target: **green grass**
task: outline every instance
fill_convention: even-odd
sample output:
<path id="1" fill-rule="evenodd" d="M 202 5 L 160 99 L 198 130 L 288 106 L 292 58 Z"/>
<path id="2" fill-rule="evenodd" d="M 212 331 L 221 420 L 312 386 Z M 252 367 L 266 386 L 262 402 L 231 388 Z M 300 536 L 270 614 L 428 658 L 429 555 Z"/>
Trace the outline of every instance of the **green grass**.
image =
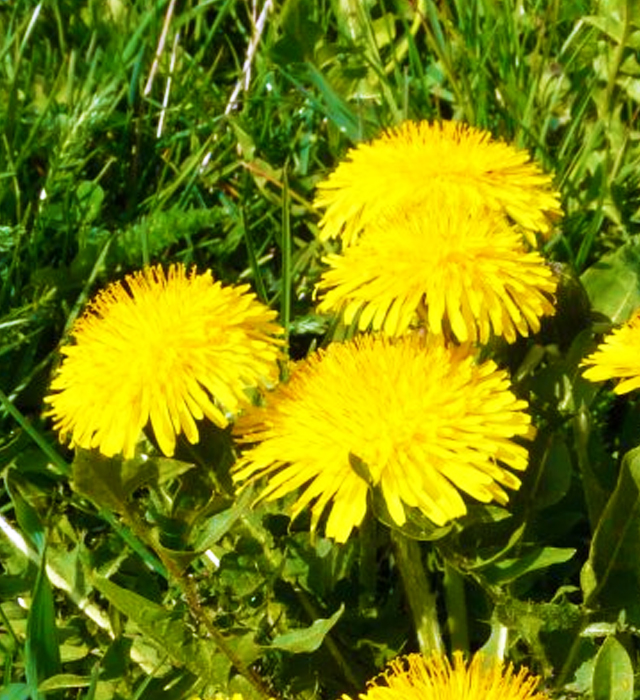
<path id="1" fill-rule="evenodd" d="M 342 331 L 315 314 L 312 293 L 325 248 L 316 238 L 318 215 L 311 206 L 316 186 L 353 145 L 404 119 L 461 119 L 528 150 L 555 176 L 565 214 L 545 251 L 564 271 L 557 315 L 536 338 L 496 352 L 531 402 L 538 431 L 524 485 L 504 512 L 479 512 L 447 538 L 419 545 L 435 593 L 447 644 L 471 650 L 496 647 L 501 629 L 509 629 L 507 657 L 532 668 L 553 697 L 635 698 L 622 687 L 634 675 L 640 647 L 640 514 L 638 458 L 640 405 L 634 395 L 615 399 L 582 381 L 577 366 L 600 332 L 640 307 L 639 209 L 640 12 L 632 0 L 442 0 L 291 0 L 276 2 L 257 38 L 249 0 L 186 0 L 175 4 L 145 0 L 0 2 L 0 471 L 0 515 L 6 531 L 0 535 L 0 698 L 184 698 L 215 689 L 260 695 L 220 649 L 215 637 L 192 619 L 194 593 L 244 669 L 253 669 L 275 695 L 288 698 L 353 696 L 392 656 L 418 647 L 388 529 L 372 521 L 343 547 L 309 534 L 304 516 L 291 525 L 280 503 L 254 510 L 228 493 L 228 447 L 213 433 L 186 460 L 209 466 L 181 471 L 159 459 L 152 477 L 114 483 L 113 464 L 85 464 L 57 442 L 41 403 L 67 333 L 89 298 L 106 283 L 150 263 L 186 262 L 227 282 L 247 281 L 261 299 L 279 311 L 295 360 Z M 129 508 L 154 530 L 154 546 Z M 197 552 L 207 549 L 221 560 L 218 568 Z M 253 37 L 250 70 L 242 69 Z"/>

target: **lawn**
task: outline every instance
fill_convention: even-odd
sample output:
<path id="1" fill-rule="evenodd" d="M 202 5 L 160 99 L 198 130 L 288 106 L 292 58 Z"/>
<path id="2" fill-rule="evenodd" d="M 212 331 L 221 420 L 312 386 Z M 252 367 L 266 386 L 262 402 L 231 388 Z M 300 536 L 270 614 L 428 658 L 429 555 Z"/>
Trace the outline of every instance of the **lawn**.
<path id="1" fill-rule="evenodd" d="M 640 4 L 625 0 L 0 0 L 0 700 L 75 698 L 85 700 L 236 700 L 365 698 L 369 700 L 540 700 L 544 698 L 639 698 L 640 604 L 640 147 Z"/>

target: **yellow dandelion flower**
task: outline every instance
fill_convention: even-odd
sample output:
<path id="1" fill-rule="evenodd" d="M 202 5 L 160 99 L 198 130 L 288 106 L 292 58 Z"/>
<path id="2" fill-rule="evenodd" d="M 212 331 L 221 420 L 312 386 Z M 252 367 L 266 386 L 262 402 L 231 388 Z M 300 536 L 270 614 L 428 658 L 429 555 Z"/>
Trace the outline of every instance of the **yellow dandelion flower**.
<path id="1" fill-rule="evenodd" d="M 500 216 L 483 209 L 448 208 L 444 210 L 426 210 L 423 217 L 401 214 L 388 221 L 371 224 L 357 243 L 346 249 L 342 255 L 330 255 L 325 260 L 330 267 L 323 275 L 316 289 L 322 294 L 318 309 L 321 313 L 340 312 L 348 325 L 357 319 L 358 328 L 380 330 L 390 335 L 401 335 L 409 328 L 420 309 L 430 332 L 438 334 L 449 331 L 459 340 L 486 343 L 492 334 L 504 337 L 509 343 L 540 329 L 540 317 L 555 312 L 550 298 L 558 283 L 539 252 L 525 250 L 517 231 Z"/>
<path id="2" fill-rule="evenodd" d="M 132 457 L 142 430 L 149 421 L 163 454 L 170 456 L 174 453 L 176 436 L 182 432 L 192 444 L 200 438 L 195 421 L 206 417 L 221 427 L 247 400 L 245 390 L 276 380 L 280 341 L 273 336 L 282 332 L 274 320 L 276 314 L 257 301 L 247 286 L 224 286 L 214 281 L 210 272 L 198 275 L 193 271 L 187 273 L 183 265 L 172 265 L 166 275 L 159 265 L 126 277 L 126 281 L 114 283 L 101 292 L 74 326 L 72 333 L 75 343 L 62 348 L 64 359 L 51 385 L 52 392 L 46 399 L 62 441 L 70 437 L 72 446 L 98 449 L 107 456 L 123 453 L 125 457 Z"/>
<path id="3" fill-rule="evenodd" d="M 369 682 L 367 691 L 359 695 L 360 700 L 546 700 L 549 696 L 536 690 L 540 680 L 523 667 L 517 673 L 511 664 L 505 665 L 476 654 L 467 665 L 460 651 L 454 653 L 453 664 L 445 657 L 437 656 L 427 658 L 418 654 L 413 654 L 393 660 L 384 673 Z M 349 696 L 343 695 L 341 700 L 350 700 Z"/>
<path id="4" fill-rule="evenodd" d="M 511 440 L 530 433 L 530 417 L 523 411 L 527 404 L 513 395 L 507 374 L 490 361 L 478 365 L 462 348 L 451 348 L 433 340 L 408 335 L 395 341 L 384 337 L 363 336 L 344 344 L 335 343 L 314 353 L 296 367 L 288 383 L 279 385 L 268 397 L 266 407 L 255 407 L 237 421 L 235 431 L 241 442 L 251 443 L 233 470 L 236 482 L 252 482 L 264 476 L 268 477 L 260 499 L 274 500 L 303 487 L 291 513 L 294 518 L 311 504 L 313 531 L 326 508 L 329 512 L 325 534 L 342 543 L 365 518 L 369 486 L 379 488 L 392 520 L 400 526 L 406 522 L 406 507 L 418 508 L 438 526 L 467 513 L 461 490 L 480 501 L 506 503 L 508 497 L 502 486 L 517 490 L 521 481 L 504 466 L 521 471 L 527 467 L 527 450 Z"/>
<path id="5" fill-rule="evenodd" d="M 636 389 L 640 388 L 640 308 L 624 325 L 612 331 L 598 347 L 596 351 L 583 360 L 582 365 L 589 367 L 584 371 L 583 376 L 590 381 L 597 382 L 613 379 L 621 379 L 614 388 L 615 394 L 624 394 Z"/>
<path id="6" fill-rule="evenodd" d="M 382 216 L 392 217 L 400 211 L 419 208 L 420 212 L 441 207 L 442 198 L 456 206 L 455 201 L 485 206 L 511 217 L 522 229 L 523 234 L 532 245 L 536 244 L 535 233 L 549 234 L 551 220 L 561 214 L 558 192 L 552 188 L 552 178 L 531 161 L 527 152 L 493 139 L 489 133 L 457 122 L 428 123 L 407 121 L 369 143 L 362 143 L 348 152 L 346 158 L 326 180 L 319 184 L 315 206 L 325 210 L 320 226 L 322 239 L 341 237 L 345 245 L 353 243 L 362 231 Z"/>

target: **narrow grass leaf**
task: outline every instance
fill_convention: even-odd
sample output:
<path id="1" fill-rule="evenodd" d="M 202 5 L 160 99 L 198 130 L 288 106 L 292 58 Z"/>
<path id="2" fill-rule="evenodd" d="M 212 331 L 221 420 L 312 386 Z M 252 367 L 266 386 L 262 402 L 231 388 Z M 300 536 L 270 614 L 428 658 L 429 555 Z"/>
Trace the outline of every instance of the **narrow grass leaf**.
<path id="1" fill-rule="evenodd" d="M 280 315 L 280 322 L 287 336 L 290 330 L 291 314 L 292 286 L 291 245 L 291 214 L 289 184 L 286 167 L 283 174 L 282 213 L 281 242 L 282 276 L 281 284 Z"/>
<path id="2" fill-rule="evenodd" d="M 40 684 L 38 690 L 43 693 L 69 688 L 78 688 L 89 687 L 91 684 L 91 676 L 81 676 L 73 674 L 58 674 L 48 678 Z"/>
<path id="3" fill-rule="evenodd" d="M 11 469 L 5 479 L 5 486 L 13 504 L 15 516 L 19 526 L 23 532 L 33 544 L 42 557 L 45 547 L 45 533 L 41 522 L 36 510 L 23 498 L 17 485 L 11 475 Z"/>
<path id="4" fill-rule="evenodd" d="M 52 588 L 46 574 L 45 556 L 42 556 L 41 565 L 37 576 L 27 622 L 27 627 L 25 647 L 26 661 L 26 676 L 33 698 L 38 697 L 37 689 L 41 681 L 59 673 L 61 669 L 60 655 L 56 625 L 56 616 Z"/>
<path id="5" fill-rule="evenodd" d="M 90 684 L 87 692 L 83 699 L 84 700 L 94 700 L 95 698 L 98 686 L 98 683 L 101 671 L 101 667 L 100 663 L 95 663 L 91 669 Z"/>
<path id="6" fill-rule="evenodd" d="M 321 72 L 310 62 L 307 66 L 307 77 L 320 93 L 324 101 L 324 110 L 331 121 L 353 142 L 360 141 L 363 137 L 361 124 L 349 105 L 332 87 Z"/>

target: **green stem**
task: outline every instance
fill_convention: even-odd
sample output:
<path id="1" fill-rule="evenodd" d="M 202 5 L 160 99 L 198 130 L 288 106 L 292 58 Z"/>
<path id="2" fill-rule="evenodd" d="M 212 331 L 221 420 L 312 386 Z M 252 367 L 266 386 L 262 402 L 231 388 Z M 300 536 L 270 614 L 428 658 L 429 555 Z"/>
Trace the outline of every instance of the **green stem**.
<path id="1" fill-rule="evenodd" d="M 419 543 L 406 537 L 397 530 L 391 529 L 391 536 L 397 565 L 401 575 L 415 627 L 419 646 L 422 653 L 426 655 L 444 654 L 444 647 L 437 616 L 436 597 L 432 590 L 422 562 L 422 555 Z"/>
<path id="2" fill-rule="evenodd" d="M 554 682 L 554 687 L 558 689 L 562 688 L 568 682 L 570 674 L 576 667 L 576 661 L 580 650 L 584 642 L 583 633 L 587 625 L 586 615 L 582 621 L 579 629 L 573 635 L 573 639 L 561 668 Z"/>
<path id="3" fill-rule="evenodd" d="M 630 15 L 629 0 L 620 3 L 622 30 L 619 42 L 613 52 L 612 62 L 609 67 L 609 72 L 605 95 L 606 99 L 605 101 L 609 123 L 611 124 L 613 113 L 612 102 L 617 80 L 623 60 L 624 54 L 626 48 L 631 27 Z"/>
<path id="4" fill-rule="evenodd" d="M 282 214 L 281 243 L 281 256 L 282 272 L 280 310 L 280 322 L 285 331 L 287 339 L 290 331 L 292 300 L 292 249 L 291 226 L 291 213 L 287 167 L 286 163 L 283 173 Z"/>
<path id="5" fill-rule="evenodd" d="M 265 700 L 274 698 L 274 694 L 270 691 L 257 673 L 246 664 L 242 660 L 231 647 L 224 636 L 217 628 L 214 623 L 201 604 L 196 586 L 192 578 L 184 574 L 179 566 L 158 544 L 150 534 L 145 524 L 141 522 L 135 514 L 124 513 L 122 517 L 125 523 L 142 542 L 147 542 L 154 550 L 169 573 L 169 579 L 181 592 L 194 620 L 204 629 L 217 647 L 227 658 L 232 665 L 247 681 L 254 688 L 258 695 Z"/>
<path id="6" fill-rule="evenodd" d="M 457 569 L 447 562 L 445 566 L 444 581 L 443 581 L 445 601 L 447 613 L 447 626 L 451 640 L 451 649 L 469 652 L 469 637 L 467 608 L 464 582 L 464 578 Z"/>

